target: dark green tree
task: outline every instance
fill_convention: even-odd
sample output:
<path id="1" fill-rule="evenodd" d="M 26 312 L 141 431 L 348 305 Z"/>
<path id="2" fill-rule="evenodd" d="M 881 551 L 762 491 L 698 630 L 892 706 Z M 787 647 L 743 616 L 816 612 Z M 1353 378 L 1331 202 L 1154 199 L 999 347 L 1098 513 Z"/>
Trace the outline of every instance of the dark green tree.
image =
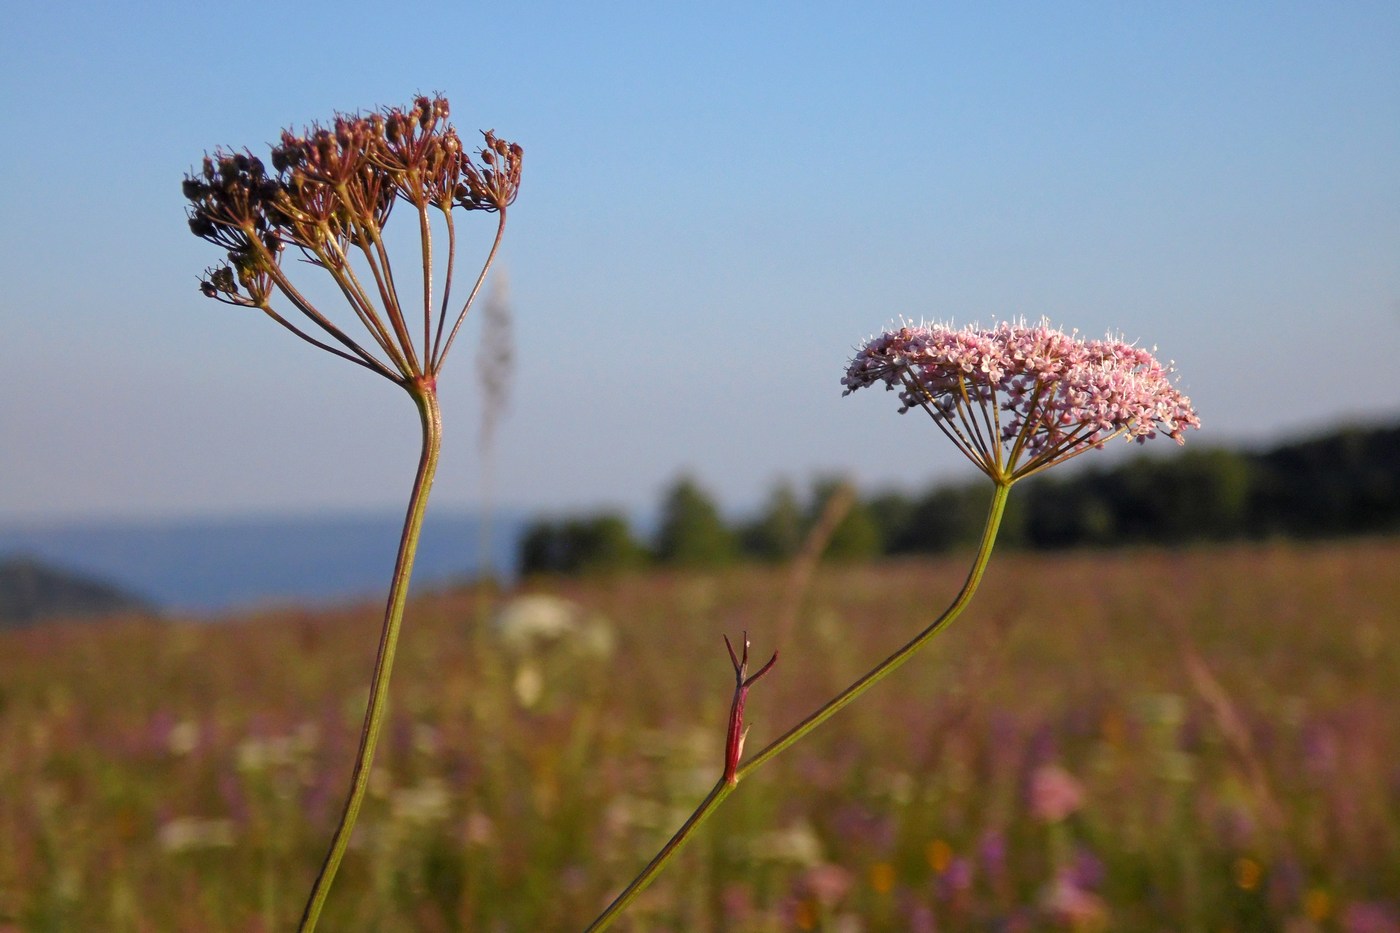
<path id="1" fill-rule="evenodd" d="M 984 483 L 971 485 L 938 485 L 931 488 L 911 504 L 907 515 L 889 549 L 896 553 L 940 553 L 959 548 L 975 546 L 980 536 L 988 498 Z"/>
<path id="2" fill-rule="evenodd" d="M 571 518 L 560 521 L 540 521 L 529 525 L 522 538 L 520 548 L 520 570 L 523 575 L 542 573 L 577 574 L 614 572 L 639 567 L 645 560 L 645 551 L 635 539 L 625 518 L 615 513 L 602 513 L 595 515 Z"/>
<path id="3" fill-rule="evenodd" d="M 655 549 L 657 560 L 666 565 L 685 567 L 716 567 L 731 563 L 739 556 L 738 538 L 724 522 L 714 501 L 693 478 L 684 475 L 674 483 L 665 495 Z"/>
<path id="4" fill-rule="evenodd" d="M 914 500 L 906 493 L 896 489 L 885 489 L 866 499 L 866 506 L 880 536 L 880 548 L 882 553 L 888 554 L 893 552 L 897 543 L 905 533 L 914 511 Z"/>
<path id="5" fill-rule="evenodd" d="M 1248 507 L 1250 532 L 1257 536 L 1283 534 L 1309 536 L 1400 531 L 1400 425 L 1374 428 L 1350 427 L 1322 436 L 1285 445 L 1251 457 L 1256 470 Z"/>
<path id="6" fill-rule="evenodd" d="M 1030 484 L 1023 496 L 1026 519 L 1026 534 L 1031 545 L 1038 548 L 1060 548 L 1081 545 L 1110 545 L 1116 540 L 1117 528 L 1115 513 L 1104 492 L 1104 472 L 1094 470 L 1083 472 L 1068 479 L 1038 478 Z"/>
<path id="7" fill-rule="evenodd" d="M 819 479 L 814 483 L 808 513 L 808 528 L 819 521 L 828 505 L 836 495 L 849 488 L 854 499 L 832 533 L 823 554 L 824 559 L 847 561 L 869 560 L 879 555 L 881 548 L 881 536 L 879 528 L 867 504 L 856 493 L 848 480 L 828 477 Z"/>
<path id="8" fill-rule="evenodd" d="M 791 482 L 783 478 L 773 489 L 759 515 L 740 530 L 744 554 L 763 560 L 774 562 L 788 560 L 796 554 L 801 546 L 806 530 L 806 522 L 801 504 Z"/>
<path id="9" fill-rule="evenodd" d="M 1114 543 L 1181 542 L 1193 540 L 1220 540 L 1240 535 L 1245 523 L 1252 469 L 1243 456 L 1226 450 L 1194 449 L 1169 458 L 1140 456 L 1101 478 L 1099 494 L 1114 516 Z"/>
<path id="10" fill-rule="evenodd" d="M 578 573 L 610 573 L 637 568 L 647 561 L 645 549 L 633 536 L 628 521 L 619 514 L 604 513 L 572 523 L 570 531 L 577 557 Z"/>

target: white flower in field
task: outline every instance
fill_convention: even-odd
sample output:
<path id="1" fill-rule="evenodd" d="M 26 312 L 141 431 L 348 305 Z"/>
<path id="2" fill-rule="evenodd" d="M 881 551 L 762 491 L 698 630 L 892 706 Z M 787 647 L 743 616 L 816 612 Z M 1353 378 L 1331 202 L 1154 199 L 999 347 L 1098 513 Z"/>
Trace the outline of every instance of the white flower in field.
<path id="1" fill-rule="evenodd" d="M 420 825 L 427 825 L 446 820 L 450 813 L 451 795 L 445 783 L 437 778 L 427 778 L 416 786 L 395 789 L 390 796 L 390 811 L 394 821 Z"/>
<path id="2" fill-rule="evenodd" d="M 522 707 L 531 708 L 538 704 L 543 695 L 545 684 L 543 675 L 538 664 L 529 658 L 520 663 L 512 683 L 512 688 L 518 701 Z"/>
<path id="3" fill-rule="evenodd" d="M 182 720 L 171 727 L 167 737 L 167 748 L 172 755 L 181 757 L 189 754 L 197 748 L 200 740 L 200 733 L 199 724 L 192 720 Z"/>
<path id="4" fill-rule="evenodd" d="M 430 724 L 422 723 L 415 723 L 412 732 L 414 750 L 420 754 L 431 756 L 438 754 L 441 750 L 442 742 L 439 731 Z"/>
<path id="5" fill-rule="evenodd" d="M 612 624 L 604 618 L 569 600 L 553 596 L 537 594 L 517 597 L 503 606 L 494 616 L 490 628 L 513 668 L 511 686 L 517 702 L 524 708 L 534 708 L 550 697 L 577 696 L 574 688 L 580 675 L 586 677 L 599 663 L 611 657 L 615 646 L 615 636 Z"/>
<path id="6" fill-rule="evenodd" d="M 798 821 L 785 828 L 760 835 L 751 844 L 750 850 L 752 857 L 775 862 L 786 862 L 808 867 L 814 867 L 825 862 L 824 848 L 813 827 L 807 821 Z"/>
<path id="7" fill-rule="evenodd" d="M 516 597 L 499 610 L 492 622 L 492 627 L 504 648 L 518 656 L 537 654 L 547 649 L 554 649 L 585 657 L 608 658 L 614 650 L 615 637 L 611 624 L 600 616 L 589 613 L 577 603 L 555 596 L 536 594 Z"/>
<path id="8" fill-rule="evenodd" d="M 250 737 L 239 743 L 235 750 L 237 768 L 244 772 L 257 772 L 290 764 L 293 759 L 293 744 L 291 738 L 286 736 L 263 737 Z"/>
<path id="9" fill-rule="evenodd" d="M 291 734 L 278 736 L 249 736 L 235 747 L 235 756 L 238 770 L 246 772 L 255 772 L 290 766 L 305 758 L 316 749 L 319 741 L 319 730 L 316 724 L 308 721 L 300 724 Z"/>
<path id="10" fill-rule="evenodd" d="M 235 843 L 234 825 L 229 819 L 206 819 L 194 817 L 177 817 L 163 824 L 158 831 L 157 841 L 162 850 L 172 853 L 203 849 L 232 847 Z"/>
<path id="11" fill-rule="evenodd" d="M 547 595 L 530 595 L 514 598 L 497 612 L 492 622 L 493 630 L 504 647 L 514 653 L 525 655 L 539 644 L 556 641 L 575 630 L 578 625 L 579 606 L 571 601 Z"/>

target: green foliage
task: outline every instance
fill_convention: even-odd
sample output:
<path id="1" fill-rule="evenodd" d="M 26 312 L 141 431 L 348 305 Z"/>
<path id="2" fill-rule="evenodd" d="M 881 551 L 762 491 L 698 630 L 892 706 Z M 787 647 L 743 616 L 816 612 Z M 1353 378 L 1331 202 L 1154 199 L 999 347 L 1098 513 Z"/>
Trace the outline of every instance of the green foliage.
<path id="1" fill-rule="evenodd" d="M 1249 494 L 1249 529 L 1255 536 L 1280 534 L 1310 536 L 1393 531 L 1400 529 L 1400 426 L 1377 430 L 1350 429 L 1301 443 L 1281 447 L 1255 457 L 1256 475 Z"/>
<path id="2" fill-rule="evenodd" d="M 791 482 L 783 478 L 774 488 L 758 516 L 741 527 L 739 532 L 744 554 L 769 562 L 789 560 L 799 551 L 805 535 L 807 523 L 801 503 Z"/>
<path id="3" fill-rule="evenodd" d="M 713 499 L 693 478 L 686 476 L 677 480 L 665 495 L 655 549 L 656 560 L 666 566 L 713 568 L 731 563 L 739 557 L 738 536 L 726 525 Z"/>
<path id="4" fill-rule="evenodd" d="M 991 489 L 985 481 L 954 486 L 935 486 L 911 502 L 908 514 L 902 525 L 892 533 L 892 551 L 896 553 L 934 553 L 975 546 L 981 533 Z"/>
<path id="5" fill-rule="evenodd" d="M 1400 427 L 1370 430 L 1350 429 L 1313 440 L 1284 445 L 1259 454 L 1217 449 L 1188 448 L 1171 456 L 1139 456 L 1113 468 L 1071 469 L 1034 479 L 1012 496 L 1003 543 L 1045 548 L 1139 544 L 1178 544 L 1278 536 L 1307 537 L 1400 532 Z M 960 516 L 953 490 L 935 489 L 923 500 L 926 508 L 905 514 L 892 550 L 939 551 L 966 543 L 975 510 Z"/>
<path id="6" fill-rule="evenodd" d="M 1111 471 L 1089 470 L 1065 479 L 1046 478 L 1032 485 L 1027 493 L 1029 538 L 1032 544 L 1044 547 L 1157 543 L 1182 543 L 1194 540 L 1222 540 L 1244 536 L 1252 468 L 1246 457 L 1224 450 L 1188 450 L 1172 458 L 1138 457 Z"/>
<path id="7" fill-rule="evenodd" d="M 1259 453 L 1192 447 L 1170 455 L 1140 455 L 1110 468 L 1065 468 L 1020 484 L 1010 498 L 998 538 L 1002 549 L 1171 544 L 1285 536 L 1306 537 L 1400 531 L 1400 428 L 1352 429 Z M 710 496 L 691 478 L 682 478 L 667 491 L 655 550 L 658 561 L 669 566 L 716 567 L 742 556 L 766 562 L 784 562 L 795 555 L 842 481 L 827 477 L 814 482 L 805 501 L 788 479 L 777 483 L 758 514 L 730 529 Z M 889 489 L 858 498 L 833 533 L 823 556 L 839 560 L 862 560 L 880 556 L 952 552 L 977 546 L 991 490 L 981 478 L 955 484 L 937 484 L 915 494 Z M 636 566 L 643 558 L 623 519 L 611 516 L 532 525 L 521 545 L 522 572 L 576 573 Z"/>
<path id="8" fill-rule="evenodd" d="M 833 531 L 830 539 L 822 555 L 824 559 L 844 561 L 870 560 L 881 553 L 882 536 L 871 510 L 864 500 L 857 496 Z M 850 485 L 848 480 L 836 478 L 822 478 L 814 483 L 809 510 L 809 525 L 819 520 L 831 499 Z"/>
<path id="9" fill-rule="evenodd" d="M 601 572 L 607 573 L 636 568 L 645 562 L 645 551 L 635 539 L 625 518 L 612 512 L 598 515 L 566 519 L 561 521 L 538 521 L 529 526 L 522 537 L 520 548 L 520 571 L 526 575 L 545 573 L 574 574 Z"/>

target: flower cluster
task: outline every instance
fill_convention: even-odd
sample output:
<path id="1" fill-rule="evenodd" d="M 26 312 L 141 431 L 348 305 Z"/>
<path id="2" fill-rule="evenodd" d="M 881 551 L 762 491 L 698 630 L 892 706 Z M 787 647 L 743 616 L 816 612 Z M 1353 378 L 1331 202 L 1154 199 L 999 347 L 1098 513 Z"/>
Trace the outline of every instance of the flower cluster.
<path id="1" fill-rule="evenodd" d="M 499 213 L 497 244 L 505 210 L 516 198 L 521 178 L 522 148 L 487 131 L 475 161 L 447 120 L 450 110 L 446 98 L 420 96 L 408 107 L 361 115 L 338 115 L 329 126 L 314 125 L 300 134 L 287 129 L 271 153 L 271 171 L 251 152 L 216 151 L 184 180 L 191 232 L 225 250 L 227 263 L 206 271 L 200 283 L 202 293 L 223 303 L 259 308 L 307 340 L 399 382 L 435 375 L 477 289 L 473 289 L 449 334 L 446 329 L 455 243 L 453 209 Z M 395 285 L 382 233 L 396 202 L 410 203 L 416 211 L 422 256 L 422 340 L 415 339 Z M 364 346 L 313 306 L 288 278 L 281 261 L 287 245 L 295 248 L 309 264 L 327 270 L 382 354 Z M 432 242 L 430 208 L 446 217 L 448 264 L 438 306 L 431 285 Z M 273 293 L 277 291 L 334 343 L 334 347 L 314 338 L 271 309 Z"/>
<path id="2" fill-rule="evenodd" d="M 905 326 L 870 339 L 853 357 L 842 380 L 846 393 L 877 384 L 899 391 L 903 412 L 917 406 L 927 412 L 961 451 L 997 482 L 1012 482 L 1122 435 L 1142 442 L 1162 431 L 1182 443 L 1184 429 L 1200 425 L 1189 399 L 1172 384 L 1171 371 L 1145 350 L 1114 339 L 1084 341 L 1042 323 L 1034 326 L 1003 323 L 992 329 L 938 325 Z"/>

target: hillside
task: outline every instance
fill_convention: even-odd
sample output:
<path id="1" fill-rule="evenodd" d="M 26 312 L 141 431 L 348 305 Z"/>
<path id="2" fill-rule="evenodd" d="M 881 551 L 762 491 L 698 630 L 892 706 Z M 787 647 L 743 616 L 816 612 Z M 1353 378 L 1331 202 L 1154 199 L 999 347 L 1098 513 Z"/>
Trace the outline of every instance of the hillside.
<path id="1" fill-rule="evenodd" d="M 146 600 L 114 584 L 50 566 L 28 557 L 16 556 L 0 561 L 0 628 L 24 627 L 47 619 L 64 618 L 68 619 L 127 613 L 150 612 L 154 609 Z"/>

